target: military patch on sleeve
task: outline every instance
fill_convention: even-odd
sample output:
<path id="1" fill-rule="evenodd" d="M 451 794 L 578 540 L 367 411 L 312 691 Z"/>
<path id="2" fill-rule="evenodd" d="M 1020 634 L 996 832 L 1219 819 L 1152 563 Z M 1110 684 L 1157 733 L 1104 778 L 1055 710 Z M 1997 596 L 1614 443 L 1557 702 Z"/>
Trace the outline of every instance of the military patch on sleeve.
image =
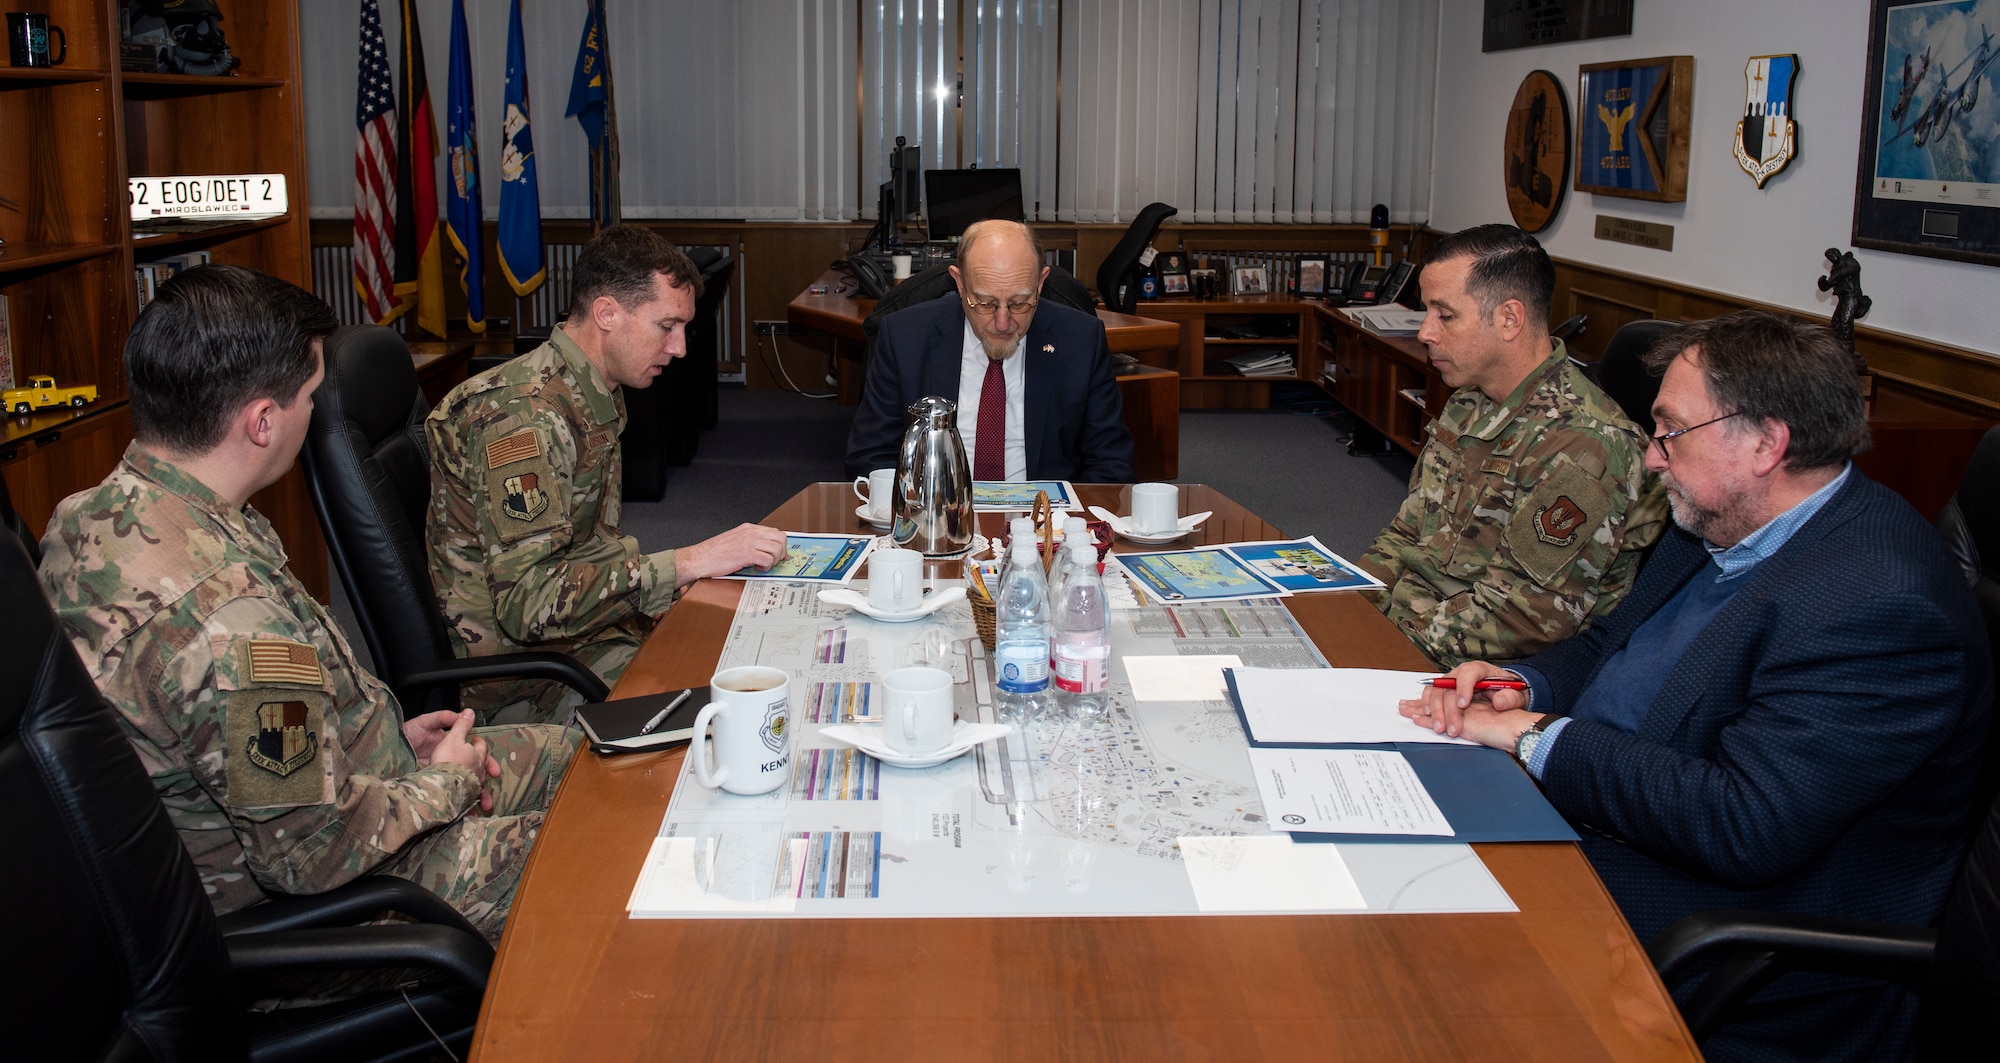
<path id="1" fill-rule="evenodd" d="M 543 452 L 539 437 L 533 428 L 524 428 L 503 438 L 490 441 L 485 447 L 487 469 L 492 470 L 514 463 L 541 457 Z"/>
<path id="2" fill-rule="evenodd" d="M 249 679 L 249 685 L 288 684 L 318 687 L 325 681 L 316 649 L 309 645 L 287 640 L 260 638 L 245 641 L 245 673 Z"/>
<path id="3" fill-rule="evenodd" d="M 547 458 L 537 455 L 502 466 L 490 466 L 487 472 L 487 485 L 489 517 L 499 542 L 504 545 L 567 523 L 569 509 L 567 487 L 557 479 Z"/>
<path id="4" fill-rule="evenodd" d="M 223 759 L 229 805 L 241 809 L 283 808 L 326 803 L 332 801 L 332 780 L 323 763 L 328 736 L 325 732 L 327 698 L 324 691 L 264 688 L 227 692 Z"/>
<path id="5" fill-rule="evenodd" d="M 1560 458 L 1515 505 L 1506 532 L 1507 545 L 1522 569 L 1537 583 L 1549 587 L 1561 583 L 1568 569 L 1606 520 L 1611 508 L 1610 494 L 1603 483 L 1566 458 Z"/>

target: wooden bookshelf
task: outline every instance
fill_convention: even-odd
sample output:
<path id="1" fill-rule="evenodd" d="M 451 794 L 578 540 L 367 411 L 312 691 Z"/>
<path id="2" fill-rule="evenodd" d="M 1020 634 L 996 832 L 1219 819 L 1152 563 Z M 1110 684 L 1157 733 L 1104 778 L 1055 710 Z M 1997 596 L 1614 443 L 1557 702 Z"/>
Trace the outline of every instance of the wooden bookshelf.
<path id="1" fill-rule="evenodd" d="M 32 530 L 41 531 L 58 501 L 101 480 L 116 463 L 132 433 L 122 361 L 123 343 L 138 312 L 134 263 L 201 248 L 216 261 L 256 268 L 309 288 L 311 284 L 297 13 L 293 4 L 231 4 L 224 32 L 242 64 L 231 78 L 120 71 L 117 28 L 123 0 L 44 0 L 35 5 L 66 31 L 68 58 L 52 70 L 0 67 L 0 123 L 20 150 L 0 154 L 0 220 L 0 295 L 7 296 L 15 380 L 50 373 L 62 384 L 95 383 L 100 398 L 86 408 L 7 418 L 0 440 L 0 478 Z M 127 177 L 253 172 L 286 174 L 291 212 L 283 218 L 135 240 L 127 215 Z M 328 594 L 325 546 L 297 470 L 252 501 L 279 529 L 296 575 L 317 596 Z"/>

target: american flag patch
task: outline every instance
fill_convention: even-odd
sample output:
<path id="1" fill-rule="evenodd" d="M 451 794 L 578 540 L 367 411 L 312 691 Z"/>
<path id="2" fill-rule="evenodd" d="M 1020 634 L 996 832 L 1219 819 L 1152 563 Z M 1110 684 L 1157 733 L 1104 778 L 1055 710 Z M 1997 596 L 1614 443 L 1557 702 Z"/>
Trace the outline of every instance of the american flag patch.
<path id="1" fill-rule="evenodd" d="M 497 468 L 516 462 L 541 456 L 541 448 L 538 436 L 532 428 L 527 428 L 501 439 L 488 443 L 486 449 L 486 464 L 489 469 Z"/>
<path id="2" fill-rule="evenodd" d="M 253 686 L 271 683 L 280 683 L 318 686 L 324 682 L 316 650 L 312 646 L 284 640 L 257 639 L 250 642 L 248 652 L 250 681 Z"/>

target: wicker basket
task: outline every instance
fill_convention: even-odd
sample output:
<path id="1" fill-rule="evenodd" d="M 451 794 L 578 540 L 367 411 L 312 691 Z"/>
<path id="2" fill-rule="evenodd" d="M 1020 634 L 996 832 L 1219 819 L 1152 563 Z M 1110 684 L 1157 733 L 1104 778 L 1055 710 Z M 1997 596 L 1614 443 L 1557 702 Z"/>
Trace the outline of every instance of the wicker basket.
<path id="1" fill-rule="evenodd" d="M 966 597 L 970 604 L 973 621 L 978 636 L 988 651 L 995 651 L 997 634 L 997 608 L 993 601 L 982 599 L 978 594 L 970 594 Z"/>

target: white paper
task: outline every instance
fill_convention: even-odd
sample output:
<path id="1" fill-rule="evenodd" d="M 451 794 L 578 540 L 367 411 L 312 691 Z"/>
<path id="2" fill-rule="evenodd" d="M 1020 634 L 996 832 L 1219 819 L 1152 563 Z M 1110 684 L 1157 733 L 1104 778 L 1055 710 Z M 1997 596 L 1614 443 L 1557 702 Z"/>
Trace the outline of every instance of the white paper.
<path id="1" fill-rule="evenodd" d="M 1122 659 L 1136 702 L 1152 702 L 1221 701 L 1227 697 L 1222 671 L 1226 668 L 1240 668 L 1242 663 L 1237 655 L 1194 655 L 1190 656 L 1127 656 Z"/>
<path id="2" fill-rule="evenodd" d="M 1267 815 L 1273 830 L 1323 833 L 1446 836 L 1455 834 L 1402 753 L 1388 750 L 1252 748 L 1248 752 Z"/>
<path id="3" fill-rule="evenodd" d="M 1435 673 L 1368 669 L 1295 669 L 1237 668 L 1234 677 L 1251 737 L 1258 742 L 1285 745 L 1307 744 L 1421 742 L 1476 745 L 1469 740 L 1444 736 L 1412 722 L 1398 711 L 1399 700 L 1419 698 L 1425 691 L 1418 681 L 1435 677 Z"/>
<path id="4" fill-rule="evenodd" d="M 1238 837 L 1182 836 L 1177 843 L 1201 912 L 1318 912 L 1332 910 L 1366 910 L 1367 904 L 1336 844 L 1296 844 L 1286 835 Z"/>
<path id="5" fill-rule="evenodd" d="M 767 859 L 762 853 L 747 854 L 726 852 L 729 840 L 714 834 L 694 837 L 655 837 L 626 909 L 636 919 L 663 912 L 692 913 L 776 914 L 794 912 L 797 900 L 791 893 L 778 891 L 771 880 L 777 855 L 774 849 Z M 779 843 L 775 835 L 768 840 Z"/>

